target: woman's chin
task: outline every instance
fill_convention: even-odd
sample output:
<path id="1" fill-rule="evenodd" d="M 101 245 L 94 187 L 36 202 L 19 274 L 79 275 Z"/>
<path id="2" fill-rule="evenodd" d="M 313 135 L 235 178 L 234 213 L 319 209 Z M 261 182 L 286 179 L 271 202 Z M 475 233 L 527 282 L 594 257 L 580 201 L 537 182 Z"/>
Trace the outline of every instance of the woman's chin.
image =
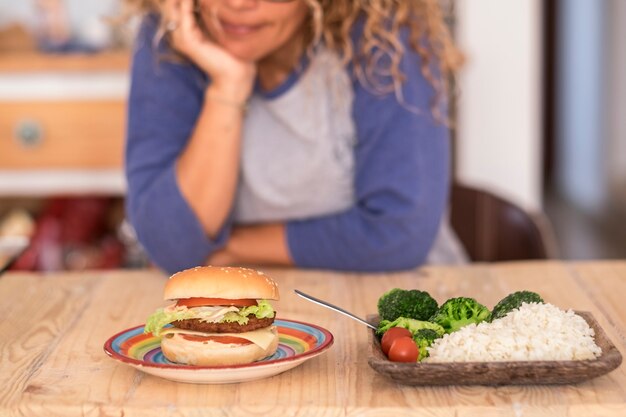
<path id="1" fill-rule="evenodd" d="M 250 62 L 254 62 L 258 61 L 264 57 L 264 53 L 253 47 L 247 46 L 242 46 L 224 45 L 225 49 L 232 55 L 237 58 L 241 60 Z"/>

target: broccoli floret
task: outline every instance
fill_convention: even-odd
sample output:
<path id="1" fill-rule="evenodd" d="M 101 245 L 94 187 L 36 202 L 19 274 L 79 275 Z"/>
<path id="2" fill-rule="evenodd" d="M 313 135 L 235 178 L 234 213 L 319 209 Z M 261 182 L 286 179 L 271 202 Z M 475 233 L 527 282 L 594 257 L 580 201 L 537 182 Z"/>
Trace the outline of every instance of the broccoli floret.
<path id="1" fill-rule="evenodd" d="M 432 329 L 425 328 L 417 331 L 413 337 L 413 339 L 418 346 L 419 352 L 418 361 L 420 361 L 429 355 L 427 347 L 431 346 L 434 341 L 435 340 L 441 337 L 441 335 Z"/>
<path id="2" fill-rule="evenodd" d="M 431 317 L 437 309 L 438 304 L 435 299 L 426 292 L 418 290 L 407 290 L 396 288 L 387 292 L 380 297 L 378 301 L 378 310 L 381 320 L 388 320 L 392 321 L 400 317 L 410 318 L 424 321 Z"/>
<path id="3" fill-rule="evenodd" d="M 520 307 L 524 303 L 544 303 L 544 301 L 540 295 L 534 292 L 528 291 L 517 291 L 507 296 L 497 303 L 492 312 L 491 320 L 493 320 L 504 317 L 511 311 Z"/>
<path id="4" fill-rule="evenodd" d="M 414 336 L 414 339 L 420 338 L 421 339 L 429 340 L 431 342 L 435 341 L 434 340 L 443 336 L 443 333 L 438 332 L 430 328 L 422 328 L 417 331 Z"/>
<path id="5" fill-rule="evenodd" d="M 447 300 L 430 319 L 430 321 L 439 324 L 445 329 L 446 333 L 450 333 L 472 323 L 478 323 L 489 319 L 490 315 L 489 309 L 472 298 L 462 297 L 458 297 Z"/>
<path id="6" fill-rule="evenodd" d="M 402 317 L 400 317 L 393 321 L 383 320 L 380 323 L 376 332 L 379 336 L 388 330 L 393 327 L 401 327 L 409 330 L 413 337 L 420 329 L 428 329 L 432 330 L 441 337 L 445 333 L 444 329 L 438 324 L 427 321 L 423 321 Z"/>

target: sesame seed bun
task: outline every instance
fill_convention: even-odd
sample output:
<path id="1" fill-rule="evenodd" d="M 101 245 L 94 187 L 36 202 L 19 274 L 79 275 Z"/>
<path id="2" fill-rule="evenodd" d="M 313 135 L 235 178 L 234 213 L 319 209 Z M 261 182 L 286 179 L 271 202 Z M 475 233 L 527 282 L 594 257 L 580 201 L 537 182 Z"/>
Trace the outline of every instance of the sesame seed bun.
<path id="1" fill-rule="evenodd" d="M 270 277 L 261 272 L 247 268 L 233 267 L 219 267 L 205 266 L 188 269 L 177 273 L 171 276 L 165 286 L 164 295 L 164 300 L 172 300 L 197 297 L 233 299 L 260 299 L 279 300 L 278 286 Z"/>

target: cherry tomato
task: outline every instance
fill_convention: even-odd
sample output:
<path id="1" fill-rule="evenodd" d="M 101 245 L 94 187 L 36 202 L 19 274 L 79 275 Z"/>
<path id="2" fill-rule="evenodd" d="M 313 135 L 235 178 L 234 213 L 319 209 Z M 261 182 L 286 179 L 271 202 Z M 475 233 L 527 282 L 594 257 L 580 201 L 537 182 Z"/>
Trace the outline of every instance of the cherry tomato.
<path id="1" fill-rule="evenodd" d="M 387 355 L 392 344 L 397 338 L 402 337 L 410 337 L 412 336 L 409 330 L 399 327 L 392 327 L 384 333 L 381 342 L 381 347 L 386 356 Z"/>
<path id="2" fill-rule="evenodd" d="M 398 362 L 417 362 L 418 357 L 419 353 L 419 349 L 411 337 L 402 337 L 395 339 L 390 348 L 388 357 L 391 361 Z"/>
<path id="3" fill-rule="evenodd" d="M 176 304 L 178 306 L 185 306 L 189 308 L 193 307 L 204 306 L 213 306 L 217 305 L 232 306 L 250 306 L 257 305 L 257 301 L 253 299 L 233 299 L 211 298 L 207 298 L 195 297 L 193 298 L 179 299 Z"/>

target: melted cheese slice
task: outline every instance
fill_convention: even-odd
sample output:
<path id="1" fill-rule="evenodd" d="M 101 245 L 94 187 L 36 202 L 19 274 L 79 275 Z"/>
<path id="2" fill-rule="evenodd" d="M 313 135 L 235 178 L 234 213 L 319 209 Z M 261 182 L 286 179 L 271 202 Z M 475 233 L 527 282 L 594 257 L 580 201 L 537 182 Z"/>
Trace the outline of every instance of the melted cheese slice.
<path id="1" fill-rule="evenodd" d="M 162 336 L 169 334 L 184 334 L 202 336 L 232 336 L 245 339 L 259 346 L 261 349 L 266 350 L 275 338 L 276 327 L 274 326 L 267 327 L 248 332 L 236 333 L 212 333 L 195 331 L 175 328 L 174 327 L 164 328 L 162 331 Z"/>

